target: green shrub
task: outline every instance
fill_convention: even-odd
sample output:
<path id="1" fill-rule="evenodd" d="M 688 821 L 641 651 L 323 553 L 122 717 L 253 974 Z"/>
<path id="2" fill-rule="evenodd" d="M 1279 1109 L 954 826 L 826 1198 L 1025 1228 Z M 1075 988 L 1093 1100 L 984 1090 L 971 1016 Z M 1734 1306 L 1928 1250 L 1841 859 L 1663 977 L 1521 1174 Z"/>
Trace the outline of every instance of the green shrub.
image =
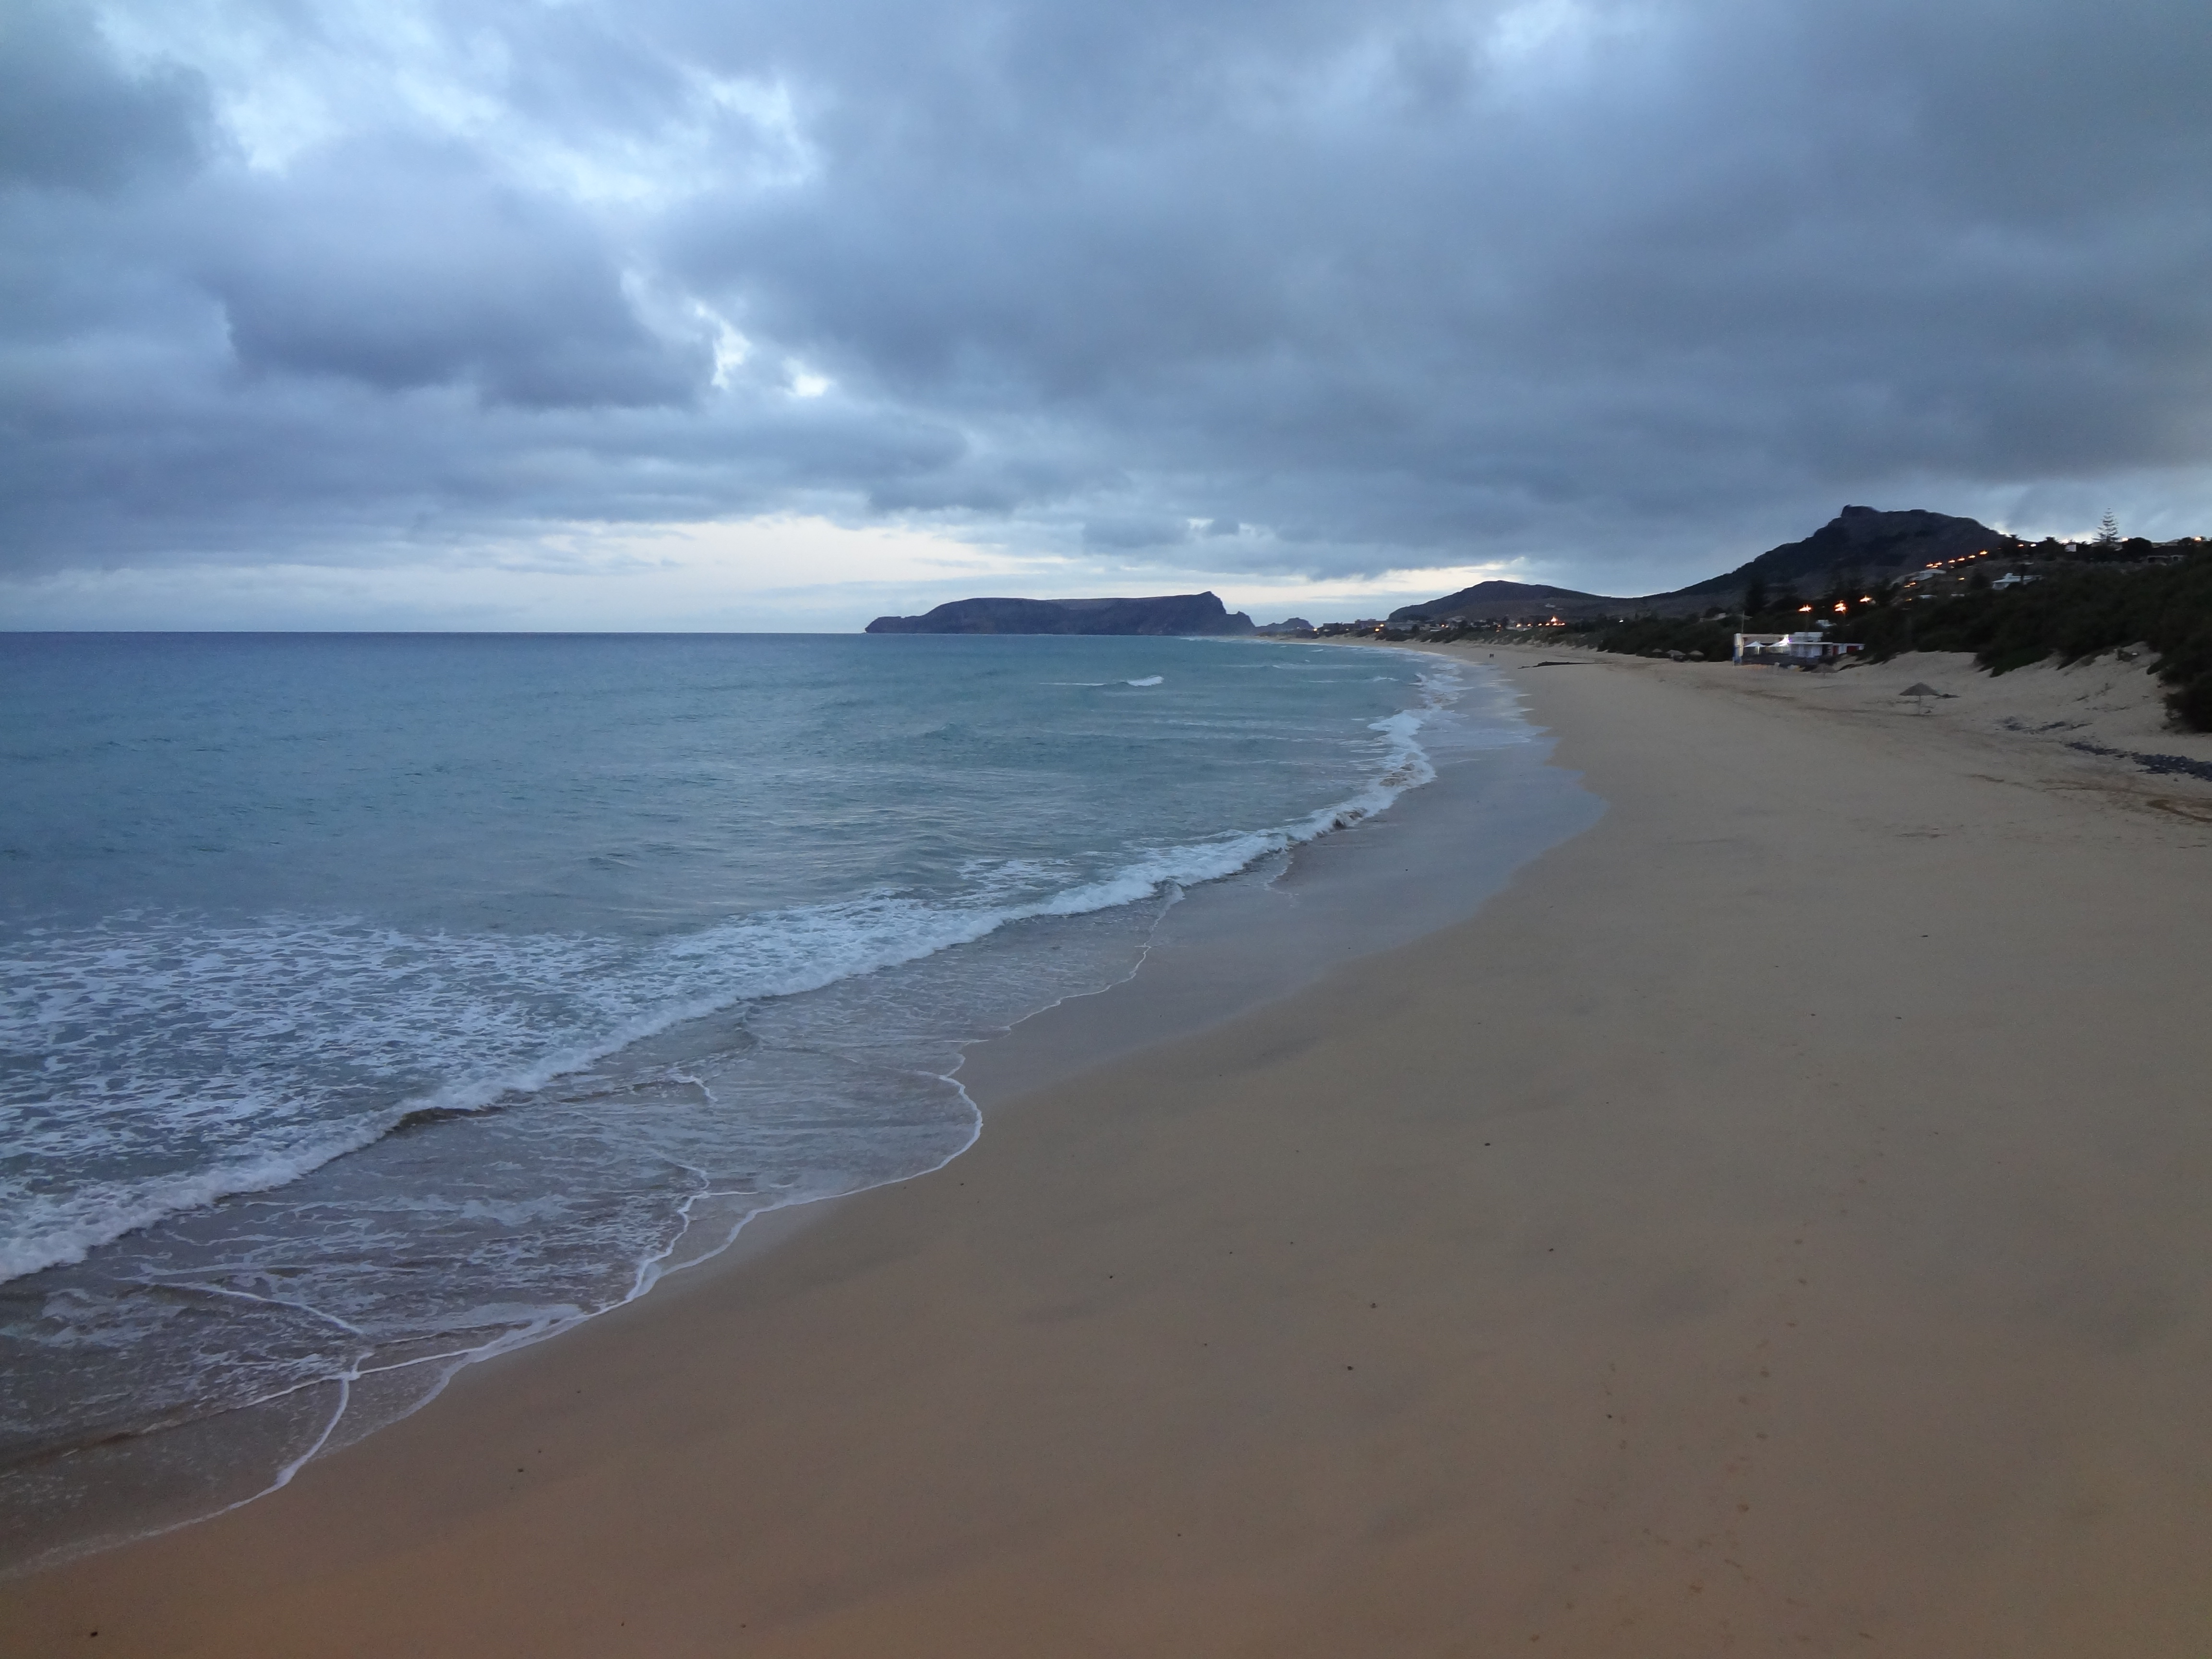
<path id="1" fill-rule="evenodd" d="M 2149 570 L 2115 572 L 2089 568 L 2061 571 L 2004 592 L 1972 592 L 1948 599 L 1871 610 L 1832 630 L 1832 637 L 1863 643 L 1870 658 L 1880 659 L 1906 650 L 1972 651 L 1978 665 L 1998 675 L 2057 656 L 2062 665 L 2140 641 L 2158 653 L 2154 667 L 2173 689 L 2169 702 L 2179 720 L 2197 730 L 2212 730 L 2212 552 L 2197 553 L 2179 565 Z"/>
<path id="2" fill-rule="evenodd" d="M 1602 651 L 1630 654 L 1666 654 L 1673 650 L 1709 659 L 1726 660 L 1732 655 L 1734 627 L 1729 620 L 1649 617 L 1600 626 L 1577 641 L 1589 644 Z"/>

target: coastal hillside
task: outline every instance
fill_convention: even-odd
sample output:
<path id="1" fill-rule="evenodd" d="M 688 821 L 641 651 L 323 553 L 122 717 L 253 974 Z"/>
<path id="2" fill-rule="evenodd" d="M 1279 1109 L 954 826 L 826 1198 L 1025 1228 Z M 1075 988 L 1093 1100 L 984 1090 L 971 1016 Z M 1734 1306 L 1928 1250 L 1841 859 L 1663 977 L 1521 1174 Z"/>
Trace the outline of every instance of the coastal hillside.
<path id="1" fill-rule="evenodd" d="M 2020 545 L 2014 538 L 1972 520 L 1923 510 L 1885 511 L 1851 504 L 1824 526 L 1800 540 L 1778 545 L 1728 572 L 1676 590 L 1633 598 L 1600 595 L 1544 585 L 1492 580 L 1392 611 L 1388 621 L 1400 626 L 1457 617 L 1471 623 L 1557 619 L 1568 623 L 1613 620 L 1631 616 L 1693 617 L 1716 605 L 1733 606 L 1746 592 L 1762 592 L 1777 601 L 1789 593 L 1823 590 L 1843 574 L 1854 581 L 1871 582 L 1985 552 L 2010 551 Z"/>
<path id="2" fill-rule="evenodd" d="M 1490 580 L 1431 601 L 1401 607 L 1390 612 L 1389 621 L 1397 624 L 1459 616 L 1471 621 L 1519 620 L 1555 616 L 1567 621 L 1601 619 L 1618 614 L 1620 608 L 1638 602 L 1545 585 Z"/>
<path id="3" fill-rule="evenodd" d="M 1836 518 L 1807 538 L 1775 547 L 1730 571 L 1643 603 L 1694 599 L 1708 602 L 1729 600 L 1757 584 L 1771 592 L 1823 588 L 1841 571 L 1864 581 L 1984 552 L 2009 550 L 2019 544 L 2014 538 L 1969 519 L 1922 510 L 1882 511 L 1863 506 L 1845 506 Z"/>
<path id="4" fill-rule="evenodd" d="M 1106 635 L 1215 635 L 1251 634 L 1255 628 L 1248 614 L 1228 611 L 1215 593 L 1208 592 L 1167 596 L 1048 600 L 1013 598 L 976 598 L 947 602 L 919 617 L 879 617 L 866 627 L 869 634 L 981 634 Z"/>

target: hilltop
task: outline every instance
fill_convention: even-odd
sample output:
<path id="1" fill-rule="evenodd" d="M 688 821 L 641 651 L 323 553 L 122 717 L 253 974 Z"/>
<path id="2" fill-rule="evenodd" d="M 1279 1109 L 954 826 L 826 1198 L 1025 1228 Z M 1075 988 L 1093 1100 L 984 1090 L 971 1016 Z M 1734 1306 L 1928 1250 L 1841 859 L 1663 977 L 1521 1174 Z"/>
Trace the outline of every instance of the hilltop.
<path id="1" fill-rule="evenodd" d="M 1784 590 L 1809 592 L 1826 587 L 1839 574 L 1868 581 L 1981 553 L 2009 551 L 2021 544 L 2014 538 L 1970 519 L 1922 510 L 1882 511 L 1863 506 L 1845 506 L 1836 518 L 1808 537 L 1773 548 L 1731 571 L 1656 598 L 1673 601 L 1695 598 L 1708 603 L 1729 603 L 1756 582 L 1777 595 Z"/>
<path id="2" fill-rule="evenodd" d="M 1598 620 L 1619 614 L 1621 607 L 1634 605 L 1639 601 L 1597 595 L 1551 586 L 1495 580 L 1482 582 L 1437 599 L 1402 607 L 1389 613 L 1389 621 L 1395 624 L 1457 616 L 1474 622 L 1558 617 L 1564 621 Z"/>
<path id="3" fill-rule="evenodd" d="M 1567 623 L 1598 621 L 1638 615 L 1688 617 L 1716 606 L 1733 607 L 1747 592 L 1762 592 L 1776 601 L 1790 593 L 1822 591 L 1841 576 L 1869 583 L 1978 553 L 2010 551 L 2021 545 L 2015 538 L 1972 520 L 1923 510 L 1887 511 L 1847 504 L 1837 517 L 1808 537 L 1771 548 L 1730 571 L 1667 592 L 1633 597 L 1606 596 L 1542 585 L 1493 580 L 1390 612 L 1389 620 L 1396 625 L 1458 617 L 1471 622 L 1559 620 Z"/>

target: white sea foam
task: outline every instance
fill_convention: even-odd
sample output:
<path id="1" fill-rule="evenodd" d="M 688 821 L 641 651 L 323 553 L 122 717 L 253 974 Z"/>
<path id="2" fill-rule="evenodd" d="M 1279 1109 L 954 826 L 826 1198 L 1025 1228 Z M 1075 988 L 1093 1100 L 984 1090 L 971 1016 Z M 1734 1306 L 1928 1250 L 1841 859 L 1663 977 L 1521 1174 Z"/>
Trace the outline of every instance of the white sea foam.
<path id="1" fill-rule="evenodd" d="M 1006 860 L 972 875 L 963 900 L 922 899 L 889 892 L 747 916 L 642 946 L 603 939 L 413 934 L 362 921 L 287 917 L 216 929 L 191 916 L 128 915 L 76 933 L 40 929 L 0 955 L 0 1050 L 17 1060 L 0 1101 L 6 1152 L 0 1172 L 0 1281 L 70 1262 L 124 1235 L 234 1194 L 268 1192 L 377 1140 L 422 1110 L 471 1112 L 571 1074 L 678 1024 L 742 1004 L 791 997 L 972 943 L 1024 918 L 1080 916 L 1232 874 L 1261 859 L 1370 817 L 1436 775 L 1419 734 L 1463 689 L 1456 668 L 1425 660 L 1420 705 L 1371 723 L 1378 742 L 1354 791 L 1291 822 L 1142 849 L 1087 880 L 1048 860 Z"/>
<path id="2" fill-rule="evenodd" d="M 974 1141 L 981 1119 L 955 1077 L 961 1047 L 1135 970 L 1154 923 L 1181 892 L 1370 817 L 1433 776 L 1440 755 L 1499 741 L 1518 717 L 1476 699 L 1469 733 L 1435 718 L 1465 690 L 1455 666 L 1409 653 L 1416 706 L 1370 721 L 1399 700 L 1366 690 L 1376 656 L 1343 652 L 1242 702 L 1183 667 L 1176 641 L 1140 653 L 989 656 L 1109 673 L 1106 699 L 977 701 L 945 694 L 941 667 L 895 695 L 832 702 L 836 732 L 787 722 L 736 753 L 759 708 L 714 684 L 678 711 L 692 721 L 733 707 L 745 726 L 689 724 L 677 746 L 620 731 L 591 751 L 653 816 L 645 835 L 586 846 L 593 866 L 633 872 L 656 856 L 687 882 L 711 859 L 796 850 L 800 875 L 751 912 L 686 893 L 658 934 L 593 926 L 580 889 L 529 914 L 582 916 L 576 931 L 411 927 L 298 913 L 220 923 L 180 907 L 14 934 L 0 970 L 0 1273 L 52 1272 L 13 1288 L 0 1374 L 0 1508 L 44 1514 L 42 1480 L 113 1463 L 118 1492 L 143 1490 L 131 1448 L 191 1461 L 245 1425 L 249 1454 L 210 1460 L 260 1486 L 415 1408 L 471 1360 L 538 1340 L 644 1293 L 660 1275 L 719 1254 L 751 1216 L 937 1169 Z M 858 767 L 839 794 L 783 766 L 789 733 Z M 830 845 L 840 834 L 915 851 L 907 861 L 856 862 Z M 485 872 L 446 855 L 401 871 L 405 895 L 448 871 Z M 594 832 L 623 805 L 598 770 L 586 806 Z M 1179 696 L 1125 700 L 1112 693 L 1174 679 Z M 1292 666 L 1271 646 L 1232 665 Z M 732 792 L 727 780 L 773 777 L 777 787 Z M 469 915 L 439 896 L 421 914 Z M 1128 676 L 1156 659 L 1177 674 Z"/>

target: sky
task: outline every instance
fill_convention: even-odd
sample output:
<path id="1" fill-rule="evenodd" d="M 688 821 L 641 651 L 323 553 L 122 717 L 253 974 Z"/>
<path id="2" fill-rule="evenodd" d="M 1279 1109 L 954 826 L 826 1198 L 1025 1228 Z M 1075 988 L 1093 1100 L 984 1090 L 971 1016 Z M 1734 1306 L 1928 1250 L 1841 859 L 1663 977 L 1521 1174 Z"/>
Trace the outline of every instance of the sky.
<path id="1" fill-rule="evenodd" d="M 963 595 L 1214 592 L 1261 619 L 1361 616 L 1496 575 L 1624 595 L 1668 590 L 1812 532 L 1847 503 L 1960 512 L 2021 533 L 2212 533 L 2212 8 L 2200 0 L 173 0 L 0 2 L 0 627 L 844 629 Z"/>

